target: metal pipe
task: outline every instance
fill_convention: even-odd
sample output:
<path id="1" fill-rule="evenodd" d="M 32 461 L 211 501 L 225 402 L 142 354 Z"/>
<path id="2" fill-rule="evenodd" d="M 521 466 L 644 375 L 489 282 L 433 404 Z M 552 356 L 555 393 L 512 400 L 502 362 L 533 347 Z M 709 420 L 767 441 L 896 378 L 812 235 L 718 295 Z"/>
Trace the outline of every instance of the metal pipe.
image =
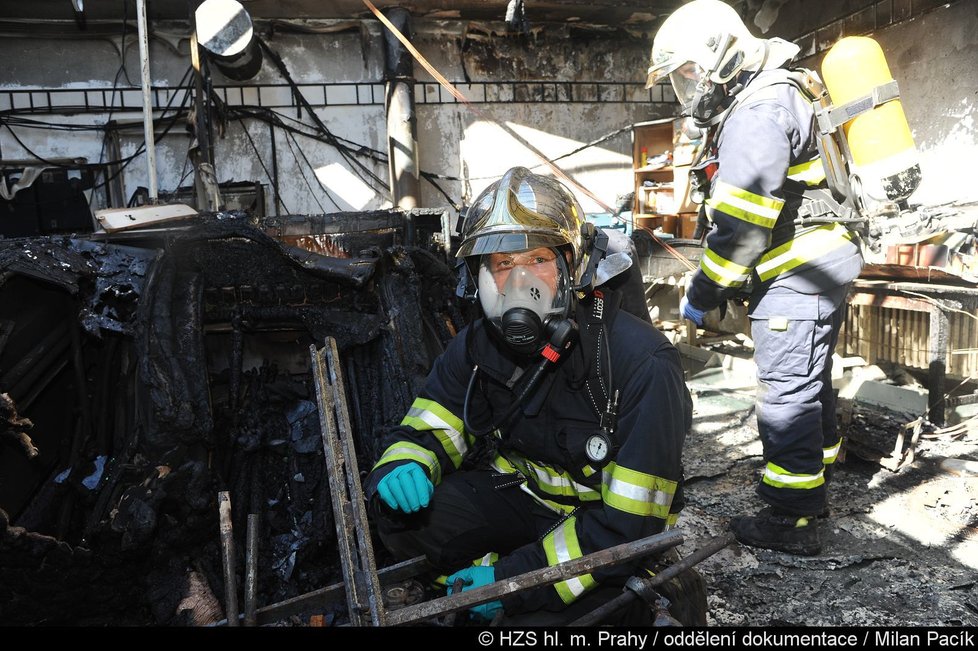
<path id="1" fill-rule="evenodd" d="M 648 596 L 638 592 L 650 591 L 668 581 L 734 542 L 735 538 L 731 532 L 713 539 L 699 549 L 655 575 L 639 579 L 640 590 L 637 592 L 632 589 L 627 589 L 619 596 L 587 614 L 570 623 L 569 626 L 591 626 L 598 625 L 615 612 L 626 606 L 636 598 Z"/>
<path id="2" fill-rule="evenodd" d="M 662 551 L 680 545 L 684 540 L 680 530 L 671 530 L 666 532 L 615 546 L 549 567 L 542 568 L 464 592 L 447 596 L 387 613 L 387 625 L 396 626 L 420 621 L 465 609 L 521 591 L 555 583 L 606 567 L 616 565 Z"/>
<path id="3" fill-rule="evenodd" d="M 221 545 L 225 588 L 226 618 L 229 626 L 238 626 L 238 604 L 236 588 L 235 561 L 235 553 L 231 513 L 230 497 L 228 491 L 221 491 L 218 495 Z"/>
<path id="4" fill-rule="evenodd" d="M 420 199 L 420 170 L 417 146 L 417 129 L 414 96 L 413 59 L 405 47 L 388 29 L 384 31 L 385 75 L 387 79 L 387 111 L 388 155 L 391 193 L 394 206 L 407 210 L 418 207 Z M 410 40 L 410 13 L 400 6 L 387 9 L 386 17 Z M 405 243 L 413 246 L 415 237 L 413 220 L 406 215 Z"/>
<path id="5" fill-rule="evenodd" d="M 240 309 L 235 307 L 232 312 L 230 322 L 232 328 L 231 339 L 231 349 L 229 365 L 229 389 L 228 404 L 232 417 L 232 424 L 236 428 L 239 418 L 239 395 L 241 390 L 240 385 L 242 375 L 243 345 L 242 318 Z"/>
<path id="6" fill-rule="evenodd" d="M 192 151 L 191 159 L 195 169 L 195 189 L 197 209 L 212 212 L 218 211 L 221 206 L 221 197 L 215 174 L 212 136 L 210 129 L 209 75 L 205 83 L 206 63 L 201 57 L 198 45 L 195 11 L 191 10 L 189 20 L 191 28 L 190 41 L 191 64 L 194 71 L 194 119 L 193 132 L 197 145 Z M 197 4 L 192 0 L 191 5 Z"/>
<path id="7" fill-rule="evenodd" d="M 283 204 L 281 200 L 279 184 L 279 173 L 277 159 L 277 152 L 275 128 L 273 122 L 269 120 L 269 131 L 271 147 L 271 154 L 272 184 L 275 194 L 274 202 L 275 210 L 274 215 L 279 216 L 282 210 Z"/>
<path id="8" fill-rule="evenodd" d="M 247 520 L 246 559 L 245 593 L 244 598 L 244 626 L 256 626 L 256 613 L 257 572 L 258 558 L 258 532 L 259 518 L 258 514 L 250 513 Z"/>
<path id="9" fill-rule="evenodd" d="M 146 0 L 136 0 L 137 12 L 137 26 L 138 30 L 143 107 L 144 132 L 149 182 L 149 201 L 155 204 L 158 199 L 153 111 L 150 86 L 149 53 L 146 13 Z"/>
<path id="10" fill-rule="evenodd" d="M 82 437 L 88 437 L 91 431 L 92 423 L 92 414 L 88 389 L 87 379 L 85 371 L 80 329 L 75 323 L 69 326 L 69 333 L 73 368 L 75 380 L 77 384 L 76 397 L 81 415 Z"/>

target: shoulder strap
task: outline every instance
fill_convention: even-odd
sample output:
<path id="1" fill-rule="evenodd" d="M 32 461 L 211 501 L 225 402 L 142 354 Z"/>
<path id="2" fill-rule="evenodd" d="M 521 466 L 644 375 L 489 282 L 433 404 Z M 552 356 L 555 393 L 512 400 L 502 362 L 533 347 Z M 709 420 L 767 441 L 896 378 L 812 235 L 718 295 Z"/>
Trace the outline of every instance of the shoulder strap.
<path id="1" fill-rule="evenodd" d="M 590 403 L 596 415 L 600 418 L 605 414 L 610 399 L 613 394 L 613 374 L 610 365 L 610 350 L 608 346 L 607 338 L 621 305 L 621 294 L 603 287 L 593 291 L 579 302 L 577 313 L 579 326 L 579 340 L 585 364 L 586 380 L 586 391 Z"/>
<path id="2" fill-rule="evenodd" d="M 788 69 L 784 68 L 769 70 L 763 75 L 755 79 L 737 94 L 732 104 L 716 128 L 716 138 L 729 116 L 736 110 L 751 103 L 752 98 L 760 91 L 776 85 L 788 84 L 794 87 L 810 102 L 818 100 L 817 90 L 822 84 L 813 71 L 805 68 Z"/>

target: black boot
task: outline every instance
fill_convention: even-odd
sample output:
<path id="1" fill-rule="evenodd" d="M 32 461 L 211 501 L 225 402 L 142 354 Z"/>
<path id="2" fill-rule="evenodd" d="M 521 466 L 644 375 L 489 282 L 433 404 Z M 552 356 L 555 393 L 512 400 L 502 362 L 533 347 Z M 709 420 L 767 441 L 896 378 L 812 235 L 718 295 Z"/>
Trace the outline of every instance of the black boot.
<path id="1" fill-rule="evenodd" d="M 815 516 L 803 517 L 779 513 L 770 507 L 766 507 L 754 516 L 738 516 L 731 519 L 730 527 L 738 541 L 746 545 L 786 552 L 799 555 L 812 556 L 820 554 L 821 546 L 817 526 L 817 520 Z"/>

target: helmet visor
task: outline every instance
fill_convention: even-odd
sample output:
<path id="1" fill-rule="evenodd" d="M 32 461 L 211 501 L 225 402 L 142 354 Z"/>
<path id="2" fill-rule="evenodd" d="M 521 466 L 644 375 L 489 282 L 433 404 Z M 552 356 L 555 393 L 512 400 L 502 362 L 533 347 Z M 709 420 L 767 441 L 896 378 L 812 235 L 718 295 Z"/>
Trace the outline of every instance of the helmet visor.
<path id="1" fill-rule="evenodd" d="M 681 62 L 670 57 L 662 61 L 653 64 L 649 66 L 645 88 L 650 88 L 663 79 L 679 66 Z"/>
<path id="2" fill-rule="evenodd" d="M 692 62 L 686 62 L 669 73 L 671 83 L 678 101 L 686 108 L 691 107 L 698 89 L 705 90 L 710 83 L 702 67 Z"/>

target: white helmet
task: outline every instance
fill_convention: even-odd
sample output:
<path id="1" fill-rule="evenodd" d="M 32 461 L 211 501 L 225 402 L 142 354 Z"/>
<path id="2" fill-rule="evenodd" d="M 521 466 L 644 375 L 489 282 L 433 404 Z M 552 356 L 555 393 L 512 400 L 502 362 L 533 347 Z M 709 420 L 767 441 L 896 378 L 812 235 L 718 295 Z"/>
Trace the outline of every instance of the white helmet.
<path id="1" fill-rule="evenodd" d="M 668 16 L 654 38 L 646 87 L 651 87 L 668 74 L 677 98 L 697 125 L 703 127 L 717 123 L 729 105 L 725 100 L 735 93 L 721 87 L 735 80 L 739 73 L 746 70 L 756 71 L 777 68 L 794 58 L 800 50 L 798 46 L 778 38 L 762 39 L 753 36 L 734 9 L 720 0 L 692 0 Z"/>

